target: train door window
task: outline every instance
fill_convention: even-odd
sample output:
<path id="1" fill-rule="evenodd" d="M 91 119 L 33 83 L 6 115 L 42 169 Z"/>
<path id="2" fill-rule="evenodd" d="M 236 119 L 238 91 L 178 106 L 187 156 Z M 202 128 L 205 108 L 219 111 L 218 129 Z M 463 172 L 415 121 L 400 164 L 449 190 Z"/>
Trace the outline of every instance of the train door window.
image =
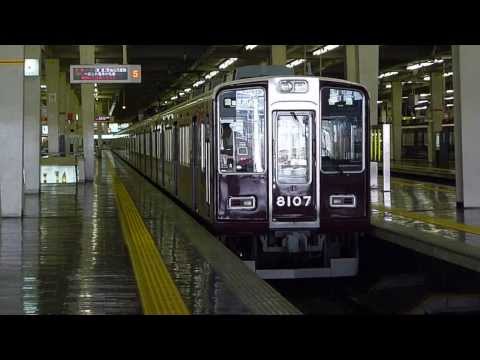
<path id="1" fill-rule="evenodd" d="M 364 129 L 365 103 L 364 96 L 360 91 L 354 90 L 335 88 L 323 88 L 321 94 L 321 107 L 322 111 L 321 134 L 321 143 L 322 171 L 327 172 L 359 172 L 364 170 Z"/>
<path id="2" fill-rule="evenodd" d="M 245 88 L 243 89 L 231 89 L 222 91 L 218 97 L 219 116 L 218 129 L 219 145 L 218 149 L 219 153 L 219 171 L 225 173 L 264 173 L 265 167 L 265 89 L 261 88 Z"/>
<path id="3" fill-rule="evenodd" d="M 307 184 L 310 182 L 311 134 L 311 125 L 313 114 L 310 112 L 297 112 L 293 111 L 285 112 L 277 112 L 276 119 L 276 153 L 277 151 L 276 163 L 277 179 L 278 183 L 291 184 Z"/>
<path id="4" fill-rule="evenodd" d="M 200 156 L 201 170 L 204 171 L 205 169 L 205 126 L 203 122 L 200 125 Z"/>

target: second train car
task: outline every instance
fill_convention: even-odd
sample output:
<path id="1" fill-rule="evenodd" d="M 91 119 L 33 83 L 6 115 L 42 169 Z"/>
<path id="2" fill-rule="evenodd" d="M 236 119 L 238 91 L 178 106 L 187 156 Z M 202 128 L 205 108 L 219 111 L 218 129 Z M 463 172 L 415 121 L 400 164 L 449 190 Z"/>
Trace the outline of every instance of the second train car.
<path id="1" fill-rule="evenodd" d="M 353 276 L 358 272 L 358 240 L 369 227 L 369 109 L 369 96 L 365 87 L 357 83 L 336 79 L 294 75 L 286 67 L 245 67 L 237 69 L 233 80 L 137 123 L 122 131 L 124 137 L 114 140 L 113 149 L 123 159 L 179 202 L 204 223 L 263 278 L 287 278 Z"/>

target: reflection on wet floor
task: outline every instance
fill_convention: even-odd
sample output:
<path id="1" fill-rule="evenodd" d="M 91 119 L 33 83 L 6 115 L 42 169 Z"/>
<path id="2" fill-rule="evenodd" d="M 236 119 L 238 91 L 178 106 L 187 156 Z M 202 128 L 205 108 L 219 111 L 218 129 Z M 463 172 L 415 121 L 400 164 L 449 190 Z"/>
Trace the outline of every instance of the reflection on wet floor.
<path id="1" fill-rule="evenodd" d="M 474 226 L 480 226 L 480 209 L 457 209 L 455 187 L 396 178 L 392 178 L 391 188 L 391 192 L 384 192 L 380 189 L 371 189 L 372 211 L 372 220 L 382 220 L 386 222 L 392 222 L 415 230 L 428 232 L 450 240 L 455 240 L 464 242 L 473 245 L 480 246 L 480 236 L 432 224 L 427 223 L 390 213 L 388 209 L 399 209 L 428 216 L 437 219 L 447 219 L 462 224 Z M 386 212 L 379 208 L 375 208 L 376 205 L 384 207 Z M 379 179 L 379 185 L 383 181 Z"/>
<path id="2" fill-rule="evenodd" d="M 0 219 L 0 314 L 137 314 L 141 312 L 135 281 L 118 221 L 114 197 L 111 186 L 112 178 L 106 173 L 105 163 L 97 162 L 97 177 L 94 182 L 76 186 L 63 184 L 42 186 L 41 195 L 25 195 L 25 217 L 21 219 Z"/>
<path id="3" fill-rule="evenodd" d="M 140 176 L 127 167 L 126 163 L 116 160 L 118 174 L 128 190 L 153 237 L 157 244 L 161 255 L 187 306 L 193 314 L 247 314 L 251 312 L 228 287 L 210 263 L 198 254 L 181 225 L 178 224 L 179 208 L 174 204 L 159 190 L 146 181 L 138 181 Z"/>

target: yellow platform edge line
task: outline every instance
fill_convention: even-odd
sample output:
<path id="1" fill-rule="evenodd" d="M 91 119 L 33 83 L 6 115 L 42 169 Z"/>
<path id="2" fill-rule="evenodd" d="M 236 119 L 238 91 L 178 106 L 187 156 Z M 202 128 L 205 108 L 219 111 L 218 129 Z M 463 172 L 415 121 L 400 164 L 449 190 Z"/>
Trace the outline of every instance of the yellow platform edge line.
<path id="1" fill-rule="evenodd" d="M 162 259 L 150 233 L 147 228 L 131 197 L 123 184 L 117 176 L 113 167 L 112 161 L 109 157 L 110 163 L 109 169 L 113 179 L 113 186 L 117 203 L 119 218 L 122 230 L 130 256 L 144 313 L 148 315 L 189 315 L 190 312 L 183 300 L 179 291 L 169 273 L 167 268 Z"/>
<path id="2" fill-rule="evenodd" d="M 23 64 L 24 62 L 24 60 L 0 60 L 0 65 L 6 65 Z"/>
<path id="3" fill-rule="evenodd" d="M 435 225 L 446 228 L 473 234 L 480 235 L 480 227 L 458 223 L 454 221 L 448 219 L 442 218 L 435 218 L 430 216 L 418 214 L 407 210 L 401 209 L 392 209 L 386 208 L 382 206 L 372 204 L 372 208 L 376 209 L 383 212 L 389 212 L 396 215 L 411 219 L 416 220 Z"/>

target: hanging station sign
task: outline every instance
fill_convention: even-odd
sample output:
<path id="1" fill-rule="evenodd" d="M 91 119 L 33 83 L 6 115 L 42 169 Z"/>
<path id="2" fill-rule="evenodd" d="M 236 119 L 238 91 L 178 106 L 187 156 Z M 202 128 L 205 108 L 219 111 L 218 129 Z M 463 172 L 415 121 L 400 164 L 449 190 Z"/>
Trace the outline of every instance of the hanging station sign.
<path id="1" fill-rule="evenodd" d="M 98 83 L 141 83 L 141 65 L 120 65 L 98 64 L 92 65 L 70 65 L 70 83 L 73 84 Z"/>

